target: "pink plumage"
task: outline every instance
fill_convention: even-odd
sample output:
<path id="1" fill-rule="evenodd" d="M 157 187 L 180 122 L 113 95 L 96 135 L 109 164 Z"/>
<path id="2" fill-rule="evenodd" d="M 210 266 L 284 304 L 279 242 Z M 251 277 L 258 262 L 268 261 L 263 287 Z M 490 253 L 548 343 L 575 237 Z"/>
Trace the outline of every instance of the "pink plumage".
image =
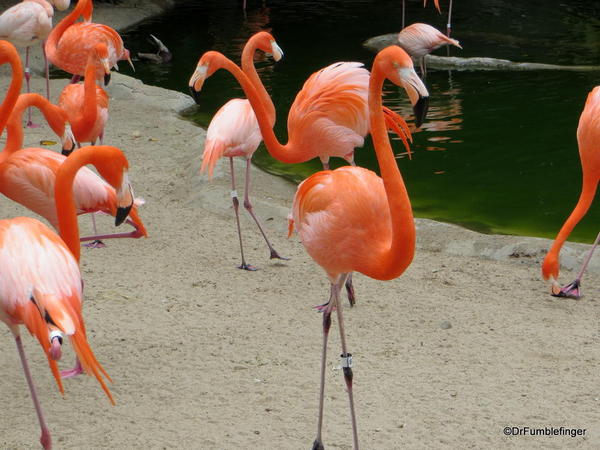
<path id="1" fill-rule="evenodd" d="M 452 45 L 462 49 L 458 41 L 448 37 L 430 25 L 422 23 L 415 23 L 408 26 L 401 31 L 398 36 L 398 40 L 399 44 L 410 56 L 420 58 L 444 45 Z"/>
<path id="2" fill-rule="evenodd" d="M 9 8 L 0 16 L 0 39 L 4 39 L 9 41 L 18 47 L 27 47 L 45 39 L 49 34 L 52 28 L 53 7 L 44 0 L 24 0 L 24 1 Z"/>

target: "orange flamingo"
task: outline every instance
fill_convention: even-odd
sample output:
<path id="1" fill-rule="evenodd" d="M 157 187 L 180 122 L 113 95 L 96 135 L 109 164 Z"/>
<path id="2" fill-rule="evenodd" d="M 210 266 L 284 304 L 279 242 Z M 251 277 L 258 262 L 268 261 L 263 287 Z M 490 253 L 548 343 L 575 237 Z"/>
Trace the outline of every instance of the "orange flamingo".
<path id="1" fill-rule="evenodd" d="M 232 99 L 219 109 L 209 124 L 206 137 L 201 172 L 207 170 L 210 178 L 219 157 L 229 157 L 232 187 L 231 194 L 236 220 L 241 256 L 241 264 L 238 268 L 252 271 L 256 269 L 253 265 L 247 264 L 244 255 L 239 216 L 239 202 L 236 190 L 233 157 L 239 156 L 246 159 L 244 206 L 254 220 L 266 242 L 270 251 L 270 258 L 287 259 L 279 255 L 269 241 L 258 219 L 254 213 L 249 197 L 251 160 L 262 139 L 259 127 L 253 110 L 247 99 Z M 245 45 L 242 55 L 242 68 L 253 83 L 261 96 L 262 100 L 267 107 L 271 126 L 275 123 L 275 108 L 263 85 L 260 81 L 253 62 L 255 52 L 258 48 L 266 53 L 271 53 L 275 61 L 279 61 L 284 54 L 268 32 L 260 32 L 253 35 Z"/>
<path id="2" fill-rule="evenodd" d="M 578 274 L 573 282 L 561 288 L 557 280 L 559 275 L 559 253 L 564 243 L 574 228 L 587 212 L 595 196 L 600 176 L 600 86 L 596 86 L 588 95 L 586 103 L 578 124 L 577 137 L 583 176 L 581 194 L 576 206 L 561 228 L 542 265 L 542 273 L 545 280 L 550 279 L 552 284 L 552 295 L 562 297 L 580 298 L 581 294 L 580 286 L 582 277 L 595 249 L 600 241 L 600 233 L 597 237 Z"/>
<path id="3" fill-rule="evenodd" d="M 84 74 L 90 49 L 98 42 L 102 42 L 107 45 L 109 52 L 109 66 L 118 69 L 117 61 L 125 59 L 133 66 L 130 58 L 129 51 L 125 49 L 120 35 L 113 29 L 105 25 L 90 22 L 93 6 L 90 0 L 80 0 L 71 13 L 55 26 L 46 41 L 45 50 L 50 62 L 65 71 L 74 75 L 73 79 L 74 83 Z M 104 74 L 103 68 L 98 66 L 96 72 L 96 79 L 101 80 Z M 74 23 L 81 16 L 86 20 L 82 22 Z"/>
<path id="4" fill-rule="evenodd" d="M 457 40 L 449 38 L 430 25 L 422 23 L 414 23 L 402 29 L 398 36 L 399 45 L 410 55 L 420 60 L 421 75 L 424 79 L 426 73 L 425 56 L 443 45 L 452 45 L 462 49 L 462 48 Z"/>
<path id="5" fill-rule="evenodd" d="M 332 296 L 324 311 L 324 344 L 327 338 L 332 309 L 337 308 L 342 340 L 344 372 L 350 398 L 354 445 L 358 449 L 358 442 L 352 396 L 352 372 L 350 368 L 350 355 L 346 349 L 339 292 L 350 272 L 358 271 L 376 279 L 388 280 L 398 277 L 411 262 L 414 253 L 415 230 L 410 202 L 387 137 L 387 118 L 383 110 L 381 99 L 382 84 L 386 77 L 405 88 L 419 118 L 427 103 L 427 90 L 415 72 L 410 57 L 398 47 L 389 47 L 377 55 L 369 84 L 369 110 L 371 131 L 383 179 L 368 170 L 354 166 L 319 172 L 310 177 L 299 186 L 294 200 L 292 228 L 296 223 L 301 239 L 308 252 L 326 271 L 330 277 Z M 257 92 L 238 67 L 220 53 L 211 51 L 201 57 L 190 85 L 199 90 L 205 78 L 221 68 L 231 72 L 241 84 L 258 117 L 266 114 Z M 313 449 L 323 448 L 321 434 L 325 357 L 326 344 L 324 345 L 321 374 L 321 395 L 318 431 Z"/>
<path id="6" fill-rule="evenodd" d="M 284 145 L 278 142 L 269 119 L 269 109 L 273 103 L 265 103 L 260 96 L 255 97 L 257 101 L 250 101 L 255 112 L 262 136 L 270 155 L 284 163 L 300 163 L 319 156 L 325 170 L 329 169 L 329 158 L 333 156 L 345 158 L 350 164 L 354 164 L 354 148 L 363 145 L 364 137 L 369 131 L 367 97 L 369 73 L 361 63 L 351 62 L 347 63 L 335 63 L 311 75 L 295 98 L 288 115 L 288 142 Z M 410 133 L 404 120 L 388 108 L 383 108 L 387 127 L 399 135 L 408 149 L 407 137 Z M 228 71 L 237 70 L 233 73 L 249 100 L 252 94 L 257 95 L 253 85 L 260 83 L 258 77 L 252 81 L 234 65 L 228 65 Z M 194 98 L 199 101 L 198 93 L 205 79 L 213 73 L 207 72 L 207 68 L 199 63 L 189 82 Z M 415 110 L 415 119 L 417 127 L 421 125 L 426 114 L 427 104 L 423 102 L 418 104 Z M 355 298 L 351 274 L 346 285 L 350 304 L 354 304 Z M 417 97 L 411 97 L 412 104 L 416 104 Z"/>
<path id="7" fill-rule="evenodd" d="M 119 199 L 125 210 L 132 205 L 133 199 L 127 179 L 127 161 L 121 151 L 113 147 L 84 147 L 63 163 L 58 172 L 56 187 L 56 206 L 60 220 L 60 237 L 36 219 L 20 217 L 14 219 L 0 220 L 0 265 L 4 268 L 0 273 L 0 318 L 14 334 L 17 347 L 41 428 L 41 443 L 45 449 L 51 448 L 51 436 L 46 424 L 23 348 L 18 325 L 24 324 L 37 339 L 47 356 L 49 365 L 58 385 L 60 392 L 65 393 L 56 362 L 61 355 L 62 334 L 67 335 L 85 372 L 96 377 L 112 404 L 114 400 L 102 376 L 111 379 L 96 359 L 87 341 L 81 309 L 82 301 L 82 280 L 79 268 L 79 234 L 73 195 L 71 188 L 77 170 L 87 164 L 93 164 L 107 181 L 121 194 Z"/>
<path id="8" fill-rule="evenodd" d="M 68 84 L 63 90 L 59 99 L 59 105 L 66 112 L 76 140 L 79 146 L 83 142 L 90 142 L 93 146 L 98 138 L 102 145 L 104 128 L 108 117 L 108 109 L 109 99 L 104 89 L 95 83 L 95 75 L 99 64 L 104 70 L 105 85 L 110 78 L 110 68 L 108 60 L 108 49 L 106 44 L 100 42 L 90 49 L 88 59 L 84 84 Z M 67 152 L 62 154 L 68 154 L 68 148 Z"/>
<path id="9" fill-rule="evenodd" d="M 68 147 L 67 143 L 71 138 L 66 125 L 66 113 L 37 94 L 23 94 L 19 98 L 11 115 L 7 128 L 7 143 L 0 155 L 0 192 L 45 218 L 57 229 L 59 220 L 54 204 L 54 189 L 58 169 L 67 157 L 49 150 L 40 148 L 29 148 L 21 149 L 23 138 L 21 119 L 24 109 L 32 105 L 41 110 L 53 130 L 62 137 L 63 147 Z M 120 222 L 117 197 L 114 189 L 88 168 L 83 168 L 76 177 L 74 188 L 78 214 L 101 212 L 112 215 Z M 82 237 L 81 241 L 95 241 L 108 238 L 139 238 L 148 234 L 137 212 L 137 205 L 134 205 L 130 212 L 127 222 L 135 228 L 133 232 L 108 235 Z"/>

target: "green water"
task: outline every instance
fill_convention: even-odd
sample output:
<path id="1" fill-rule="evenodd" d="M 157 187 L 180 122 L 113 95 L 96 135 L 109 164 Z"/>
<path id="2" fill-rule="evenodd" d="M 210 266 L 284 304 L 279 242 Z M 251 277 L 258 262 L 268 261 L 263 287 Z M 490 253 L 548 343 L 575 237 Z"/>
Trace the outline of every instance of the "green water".
<path id="1" fill-rule="evenodd" d="M 412 162 L 400 155 L 398 160 L 417 216 L 454 223 L 485 232 L 553 237 L 578 199 L 581 178 L 575 132 L 586 95 L 600 80 L 600 72 L 563 72 L 429 71 L 427 83 L 431 96 L 429 117 L 421 131 L 414 134 Z M 166 66 L 137 62 L 135 75 L 147 83 L 187 92 L 187 82 L 202 52 L 215 48 L 238 62 L 244 42 L 253 33 L 264 28 L 273 34 L 286 55 L 277 65 L 266 59 L 256 62 L 262 79 L 273 97 L 278 113 L 276 132 L 282 142 L 286 142 L 286 113 L 302 83 L 311 73 L 335 61 L 362 61 L 369 67 L 374 56 L 360 46 L 369 37 L 400 30 L 401 1 L 270 1 L 250 1 L 246 19 L 241 9 L 241 2 L 211 0 L 183 3 L 167 15 L 147 21 L 122 34 L 131 53 L 152 49 L 145 39 L 152 32 L 174 51 L 174 60 Z M 453 35 L 465 48 L 451 53 L 462 56 L 485 56 L 521 61 L 582 65 L 600 65 L 600 2 L 564 1 L 555 7 L 542 0 L 528 2 L 456 0 L 453 15 Z M 190 116 L 205 127 L 216 110 L 230 98 L 244 96 L 229 74 L 217 73 L 204 84 L 200 104 Z M 283 165 L 272 159 L 261 146 L 253 161 L 266 170 L 298 182 L 321 168 L 318 159 L 302 165 Z M 420 1 L 407 1 L 407 23 L 422 21 L 443 29 L 446 15 L 439 16 L 431 5 L 424 10 Z M 573 233 L 572 240 L 591 241 L 598 231 L 600 205 L 595 205 Z M 404 92 L 391 85 L 386 87 L 385 104 L 407 117 L 411 114 Z M 372 145 L 369 140 L 356 154 L 357 164 L 377 170 Z M 393 144 L 399 154 L 404 151 L 399 141 Z M 447 1 L 441 0 L 445 12 Z"/>

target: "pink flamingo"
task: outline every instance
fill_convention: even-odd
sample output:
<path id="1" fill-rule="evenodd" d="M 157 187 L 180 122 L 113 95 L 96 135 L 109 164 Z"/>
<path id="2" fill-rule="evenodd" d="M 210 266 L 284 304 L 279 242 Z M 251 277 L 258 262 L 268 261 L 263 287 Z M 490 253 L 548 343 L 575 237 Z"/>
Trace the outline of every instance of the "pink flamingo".
<path id="1" fill-rule="evenodd" d="M 67 121 L 65 112 L 37 94 L 23 94 L 18 99 L 7 126 L 7 143 L 0 155 L 0 192 L 45 218 L 57 229 L 59 220 L 55 206 L 54 188 L 58 169 L 65 160 L 65 156 L 49 150 L 40 148 L 22 148 L 23 134 L 21 119 L 24 109 L 30 106 L 38 107 L 43 113 L 52 129 L 62 138 L 64 148 L 72 138 L 66 126 Z M 114 216 L 118 225 L 128 216 L 122 217 L 118 208 L 117 195 L 114 189 L 91 170 L 83 167 L 75 179 L 75 198 L 78 214 L 101 212 Z M 137 213 L 137 205 L 134 204 L 126 221 L 136 229 L 132 232 L 108 235 L 82 237 L 81 241 L 95 241 L 108 238 L 137 238 L 148 235 L 145 228 Z"/>
<path id="2" fill-rule="evenodd" d="M 45 50 L 50 62 L 65 71 L 74 75 L 72 82 L 77 81 L 84 74 L 87 63 L 89 52 L 99 41 L 107 45 L 109 52 L 108 60 L 109 66 L 118 69 L 117 61 L 124 59 L 128 61 L 133 68 L 129 53 L 124 47 L 120 36 L 115 30 L 108 26 L 90 22 L 93 6 L 91 0 L 80 0 L 71 13 L 55 26 L 46 41 Z M 96 79 L 100 80 L 105 75 L 102 67 L 98 66 L 96 72 Z M 85 17 L 83 22 L 74 22 L 81 16 Z"/>
<path id="3" fill-rule="evenodd" d="M 107 181 L 120 193 L 119 204 L 130 204 L 133 200 L 127 178 L 127 161 L 121 151 L 113 147 L 84 147 L 63 163 L 57 175 L 56 192 L 56 207 L 61 229 L 60 237 L 36 219 L 22 217 L 0 221 L 0 265 L 4 268 L 0 273 L 0 320 L 6 323 L 15 336 L 15 340 L 42 432 L 40 441 L 45 449 L 51 449 L 51 436 L 45 421 L 23 348 L 18 325 L 25 324 L 31 334 L 35 335 L 47 356 L 48 362 L 61 394 L 64 390 L 56 362 L 61 356 L 62 334 L 67 335 L 85 372 L 94 375 L 114 406 L 114 400 L 103 379 L 102 375 L 111 381 L 108 375 L 96 359 L 87 341 L 81 308 L 83 284 L 79 267 L 79 234 L 73 197 L 71 187 L 77 170 L 86 164 L 93 164 Z"/>
<path id="4" fill-rule="evenodd" d="M 250 100 L 256 116 L 264 142 L 271 156 L 284 163 L 300 163 L 319 157 L 325 170 L 329 168 L 329 157 L 341 157 L 354 165 L 354 148 L 363 145 L 365 137 L 369 130 L 367 101 L 369 73 L 360 62 L 344 62 L 333 64 L 311 75 L 295 98 L 288 115 L 288 142 L 284 145 L 278 141 L 273 131 L 269 113 L 270 105 L 256 93 L 255 84 L 260 83 L 258 77 L 252 81 L 239 70 L 234 74 L 249 100 L 253 94 L 258 99 L 254 103 Z M 411 134 L 404 120 L 388 108 L 383 108 L 385 115 L 386 125 L 400 136 L 408 150 L 407 136 Z M 199 92 L 204 81 L 213 72 L 208 72 L 206 67 L 199 64 L 190 79 L 189 84 L 195 99 L 199 101 Z M 426 113 L 427 103 L 420 103 L 415 118 L 417 127 L 421 126 Z M 346 285 L 351 305 L 355 300 L 351 274 Z"/>
<path id="5" fill-rule="evenodd" d="M 449 38 L 430 25 L 422 23 L 414 23 L 401 30 L 398 36 L 399 45 L 411 56 L 420 59 L 421 76 L 424 78 L 426 74 L 425 56 L 443 45 L 452 45 L 462 49 L 462 48 L 457 40 Z"/>
<path id="6" fill-rule="evenodd" d="M 358 271 L 376 279 L 388 280 L 398 277 L 411 262 L 414 253 L 415 228 L 409 199 L 387 137 L 387 124 L 381 101 L 382 85 L 385 77 L 405 88 L 419 118 L 427 103 L 428 91 L 414 71 L 410 57 L 399 47 L 389 47 L 377 55 L 369 84 L 368 98 L 371 131 L 383 180 L 368 170 L 354 166 L 320 172 L 310 177 L 299 186 L 294 200 L 292 229 L 296 223 L 303 244 L 309 253 L 326 271 L 330 279 L 332 296 L 324 311 L 324 341 L 321 376 L 321 395 L 318 431 L 313 449 L 322 449 L 321 432 L 326 341 L 333 307 L 337 308 L 342 340 L 344 373 L 351 406 L 354 447 L 359 448 L 352 395 L 351 357 L 345 345 L 339 292 L 350 272 Z M 240 69 L 220 53 L 211 51 L 201 57 L 191 84 L 198 90 L 205 78 L 221 68 L 231 72 L 242 85 L 258 117 L 265 114 L 259 95 Z M 313 136 L 317 141 L 321 136 Z"/>
<path id="7" fill-rule="evenodd" d="M 248 100 L 244 99 L 232 99 L 219 109 L 209 124 L 206 137 L 201 171 L 208 170 L 210 178 L 215 165 L 219 158 L 228 156 L 230 164 L 232 188 L 231 195 L 235 214 L 241 254 L 241 265 L 237 268 L 254 271 L 255 267 L 246 263 L 244 255 L 239 217 L 239 201 L 237 195 L 233 162 L 233 157 L 242 157 L 246 159 L 244 206 L 254 220 L 267 244 L 270 251 L 270 258 L 287 259 L 279 255 L 269 241 L 258 219 L 254 213 L 249 197 L 251 160 L 262 139 L 256 116 Z M 253 35 L 248 41 L 244 48 L 242 55 L 242 67 L 244 71 L 253 82 L 268 109 L 269 119 L 272 126 L 275 122 L 275 108 L 268 94 L 260 81 L 253 62 L 254 55 L 257 49 L 271 53 L 275 61 L 279 61 L 284 54 L 270 34 L 266 32 L 260 32 Z"/>
<path id="8" fill-rule="evenodd" d="M 562 297 L 581 298 L 581 279 L 594 252 L 600 240 L 600 233 L 597 237 L 578 274 L 573 282 L 561 288 L 557 280 L 559 275 L 559 253 L 564 243 L 574 228 L 587 212 L 595 196 L 600 176 L 600 86 L 596 86 L 588 95 L 586 103 L 580 118 L 577 133 L 577 137 L 583 174 L 581 194 L 576 206 L 562 227 L 543 262 L 542 271 L 544 279 L 552 281 L 552 295 Z"/>
<path id="9" fill-rule="evenodd" d="M 83 84 L 68 84 L 63 90 L 59 98 L 59 105 L 66 112 L 76 140 L 79 146 L 83 142 L 90 142 L 93 146 L 98 138 L 102 145 L 104 128 L 108 117 L 108 110 L 109 98 L 104 89 L 95 83 L 95 75 L 99 64 L 104 70 L 105 85 L 110 77 L 110 68 L 108 60 L 108 49 L 105 43 L 98 42 L 89 52 L 85 79 Z M 63 154 L 69 154 L 68 148 Z"/>

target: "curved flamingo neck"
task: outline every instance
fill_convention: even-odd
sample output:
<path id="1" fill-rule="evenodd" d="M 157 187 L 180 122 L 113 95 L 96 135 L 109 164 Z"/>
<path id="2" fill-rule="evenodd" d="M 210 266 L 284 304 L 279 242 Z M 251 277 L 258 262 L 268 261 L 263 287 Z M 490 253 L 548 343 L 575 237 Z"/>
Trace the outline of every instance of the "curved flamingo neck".
<path id="1" fill-rule="evenodd" d="M 545 259 L 549 261 L 553 260 L 557 261 L 561 249 L 570 234 L 574 228 L 585 215 L 591 205 L 596 193 L 599 180 L 595 177 L 586 176 L 584 172 L 582 186 L 582 190 L 578 201 L 574 209 L 561 228 L 547 255 Z"/>
<path id="2" fill-rule="evenodd" d="M 383 181 L 391 216 L 392 236 L 390 248 L 383 252 L 377 259 L 377 265 L 361 271 L 366 275 L 376 279 L 393 279 L 400 275 L 409 266 L 413 259 L 416 239 L 416 235 L 413 215 L 409 197 L 390 145 L 383 113 L 382 94 L 383 83 L 385 78 L 376 58 L 371 75 L 369 85 L 369 104 L 370 128 L 374 146 Z"/>
<path id="3" fill-rule="evenodd" d="M 242 64 L 242 71 L 244 72 L 256 89 L 264 106 L 269 118 L 271 128 L 275 124 L 276 118 L 276 111 L 272 100 L 258 74 L 254 62 L 254 56 L 257 49 L 256 34 L 250 38 L 244 47 L 241 60 Z"/>
<path id="4" fill-rule="evenodd" d="M 51 62 L 55 63 L 58 44 L 62 36 L 67 29 L 69 27 L 74 24 L 77 19 L 82 15 L 87 20 L 91 18 L 92 8 L 91 0 L 79 0 L 75 8 L 56 25 L 51 32 L 46 41 L 45 50 L 47 57 Z"/>
<path id="5" fill-rule="evenodd" d="M 284 163 L 297 163 L 306 161 L 304 155 L 299 152 L 294 152 L 294 146 L 289 143 L 283 146 L 277 139 L 269 122 L 269 116 L 256 89 L 249 79 L 237 65 L 220 53 L 219 57 L 220 67 L 230 72 L 236 79 L 244 91 L 255 113 L 266 148 L 271 156 Z"/>
<path id="6" fill-rule="evenodd" d="M 0 64 L 4 64 L 8 62 L 11 66 L 12 74 L 12 79 L 8 91 L 0 108 L 0 134 L 2 133 L 9 119 L 11 113 L 18 99 L 21 89 L 23 76 L 23 72 L 21 60 L 13 45 L 5 41 L 0 41 L 0 50 L 3 57 L 0 58 Z"/>

